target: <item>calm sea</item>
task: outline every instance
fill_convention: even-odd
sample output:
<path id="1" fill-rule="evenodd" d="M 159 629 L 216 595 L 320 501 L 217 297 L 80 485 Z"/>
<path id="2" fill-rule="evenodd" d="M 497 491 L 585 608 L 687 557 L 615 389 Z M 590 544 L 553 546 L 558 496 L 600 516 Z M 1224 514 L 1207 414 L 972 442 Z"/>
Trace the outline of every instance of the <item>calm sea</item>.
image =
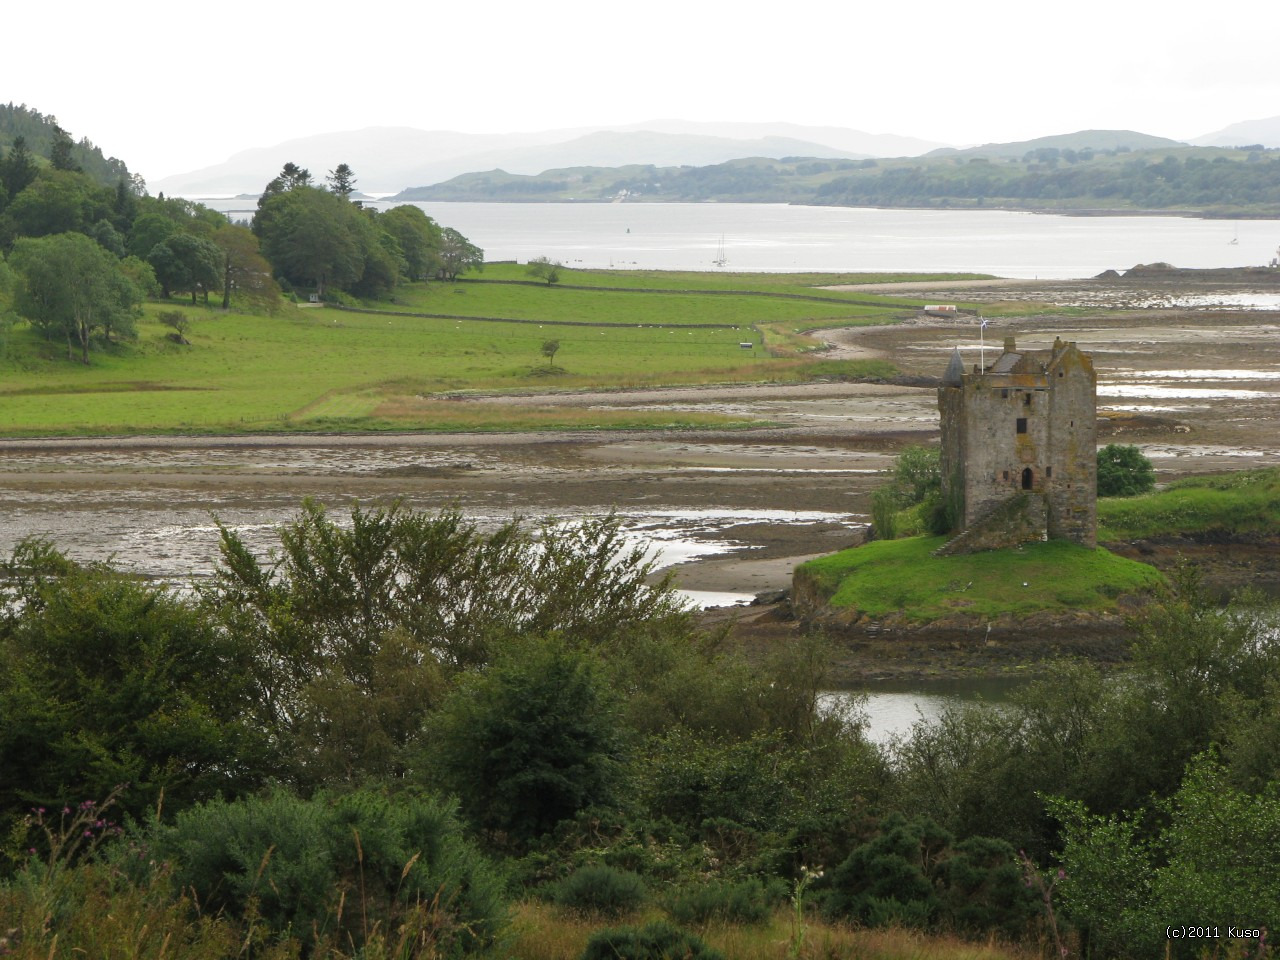
<path id="1" fill-rule="evenodd" d="M 1018 278 L 1085 278 L 1109 269 L 1125 270 L 1139 263 L 1167 262 L 1179 267 L 1208 268 L 1267 264 L 1280 246 L 1280 220 L 1219 221 L 1174 217 L 1077 217 L 996 211 L 892 210 L 753 204 L 573 204 L 417 203 L 442 225 L 454 227 L 485 251 L 486 260 L 526 260 L 543 255 L 577 267 L 802 272 L 864 271 L 979 272 Z M 232 216 L 251 217 L 253 204 L 240 200 L 202 201 L 217 209 L 243 211 Z"/>

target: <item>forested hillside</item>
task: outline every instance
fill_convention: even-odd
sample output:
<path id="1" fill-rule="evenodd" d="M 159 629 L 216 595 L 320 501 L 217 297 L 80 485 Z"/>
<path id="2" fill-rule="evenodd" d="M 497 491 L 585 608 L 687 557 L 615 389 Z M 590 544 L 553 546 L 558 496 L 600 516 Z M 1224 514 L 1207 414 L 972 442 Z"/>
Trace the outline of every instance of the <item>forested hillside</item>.
<path id="1" fill-rule="evenodd" d="M 1106 148 L 1030 145 L 1012 157 L 1004 144 L 961 152 L 950 151 L 925 158 L 842 160 L 790 157 L 781 159 L 749 158 L 704 167 L 635 165 L 615 168 L 585 167 L 549 170 L 535 176 L 512 175 L 500 170 L 468 174 L 437 185 L 404 191 L 395 199 L 425 201 L 523 201 L 777 202 L 849 206 L 989 208 L 1132 211 L 1157 210 L 1215 214 L 1269 216 L 1280 214 L 1280 151 L 1255 147 L 1213 148 L 1172 145 L 1155 149 Z M 1046 138 L 1046 142 L 1069 142 L 1063 138 Z"/>
<path id="2" fill-rule="evenodd" d="M 144 184 L 120 160 L 106 158 L 85 139 L 78 144 L 54 120 L 26 107 L 0 107 L 0 353 L 2 358 L 16 335 L 41 341 L 24 352 L 48 360 L 57 352 L 88 365 L 92 351 L 133 341 L 145 301 L 189 296 L 192 303 L 220 298 L 222 308 L 273 312 L 294 289 L 323 298 L 386 295 L 403 280 L 452 279 L 481 260 L 482 252 L 450 228 L 441 229 L 416 206 L 378 213 L 351 200 L 357 177 L 346 164 L 338 164 L 320 188 L 307 170 L 290 163 L 266 185 L 253 226 L 229 223 L 223 215 L 189 200 L 147 196 Z M 181 324 L 174 337 L 186 343 Z"/>
<path id="3" fill-rule="evenodd" d="M 19 139 L 23 141 L 27 150 L 37 157 L 48 157 L 56 143 L 65 143 L 69 148 L 69 155 L 73 164 L 101 184 L 113 184 L 122 179 L 131 180 L 131 175 L 125 163 L 117 158 L 104 156 L 103 152 L 86 137 L 74 142 L 69 133 L 61 128 L 53 115 L 45 115 L 24 105 L 0 104 L 0 153 L 10 151 Z"/>

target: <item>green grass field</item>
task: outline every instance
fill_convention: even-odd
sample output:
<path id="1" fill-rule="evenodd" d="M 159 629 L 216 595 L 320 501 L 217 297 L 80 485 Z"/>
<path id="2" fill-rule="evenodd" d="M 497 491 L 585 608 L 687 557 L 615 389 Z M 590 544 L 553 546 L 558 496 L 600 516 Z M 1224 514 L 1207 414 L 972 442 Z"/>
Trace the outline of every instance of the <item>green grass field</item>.
<path id="1" fill-rule="evenodd" d="M 811 578 L 831 607 L 850 608 L 873 617 L 899 615 L 911 622 L 929 622 L 960 613 L 992 618 L 1005 613 L 1019 616 L 1040 612 L 1097 611 L 1113 610 L 1120 595 L 1154 592 L 1165 580 L 1154 567 L 1116 556 L 1103 549 L 1090 549 L 1064 541 L 1032 543 L 1019 548 L 937 558 L 931 552 L 946 541 L 940 537 L 915 537 L 900 540 L 878 541 L 808 562 L 799 568 L 800 574 Z"/>
<path id="2" fill-rule="evenodd" d="M 1099 540 L 1127 540 L 1174 534 L 1205 533 L 1274 533 L 1280 529 L 1280 468 L 1267 468 L 1213 476 L 1187 478 L 1173 483 L 1161 491 L 1133 498 L 1113 498 L 1098 500 Z"/>
<path id="3" fill-rule="evenodd" d="M 491 263 L 482 274 L 473 274 L 456 284 L 415 284 L 398 291 L 394 303 L 372 305 L 376 309 L 481 317 L 619 324 L 711 324 L 746 328 L 758 323 L 787 323 L 805 328 L 885 322 L 886 317 L 912 313 L 918 304 L 881 295 L 819 289 L 819 284 L 848 282 L 848 275 L 802 275 L 808 282 L 766 274 L 709 274 L 648 272 L 631 276 L 622 271 L 562 270 L 560 282 L 552 286 L 532 280 L 523 265 Z"/>
<path id="4" fill-rule="evenodd" d="M 96 350 L 89 366 L 67 361 L 65 344 L 45 342 L 21 323 L 8 337 L 0 361 L 0 436 L 208 432 L 393 430 L 477 430 L 666 427 L 742 424 L 741 418 L 667 411 L 599 411 L 455 402 L 441 395 L 474 390 L 515 392 L 717 382 L 791 381 L 823 377 L 887 377 L 896 371 L 884 361 L 828 361 L 804 356 L 813 344 L 802 333 L 816 326 L 888 322 L 908 311 L 900 302 L 874 307 L 760 296 L 710 293 L 726 276 L 712 275 L 700 293 L 693 274 L 646 274 L 625 291 L 581 290 L 507 283 L 414 284 L 399 290 L 396 303 L 373 305 L 389 311 L 456 314 L 462 320 L 288 306 L 275 317 L 238 314 L 174 303 L 148 305 L 136 342 Z M 189 347 L 172 342 L 154 314 L 177 307 L 193 317 Z M 523 268 L 494 264 L 485 274 L 499 279 L 523 278 Z M 571 270 L 573 280 L 612 285 L 616 279 Z M 806 286 L 769 276 L 761 284 L 805 292 Z M 561 345 L 550 369 L 540 346 L 553 338 Z M 652 292 L 663 285 L 689 288 L 679 295 Z M 524 322 L 494 322 L 464 318 L 484 316 Z M 725 328 L 699 328 L 690 324 L 722 324 Z"/>

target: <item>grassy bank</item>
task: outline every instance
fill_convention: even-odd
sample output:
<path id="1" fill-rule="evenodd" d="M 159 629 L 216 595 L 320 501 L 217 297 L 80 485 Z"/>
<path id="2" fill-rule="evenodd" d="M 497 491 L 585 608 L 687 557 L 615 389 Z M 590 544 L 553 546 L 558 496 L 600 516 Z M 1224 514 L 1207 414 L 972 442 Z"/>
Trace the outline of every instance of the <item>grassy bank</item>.
<path id="1" fill-rule="evenodd" d="M 1112 610 L 1121 595 L 1155 591 L 1164 580 L 1160 573 L 1148 565 L 1120 558 L 1102 549 L 1090 549 L 1063 541 L 1033 543 L 1014 550 L 991 551 L 963 556 L 935 557 L 932 552 L 946 540 L 939 537 L 916 537 L 899 540 L 879 541 L 811 561 L 798 568 L 801 576 L 809 578 L 831 607 L 852 609 L 872 617 L 898 615 L 910 622 L 925 623 L 961 613 L 991 618 L 998 615 Z"/>
<path id="2" fill-rule="evenodd" d="M 1098 503 L 1099 539 L 1104 541 L 1143 539 L 1170 535 L 1272 533 L 1280 532 L 1280 468 L 1267 468 L 1213 476 L 1188 478 L 1177 481 L 1160 491 L 1140 497 L 1102 499 Z"/>
<path id="3" fill-rule="evenodd" d="M 818 326 L 890 321 L 904 312 L 900 302 L 877 307 L 848 304 L 836 294 L 797 300 L 773 294 L 810 290 L 804 283 L 759 274 L 755 293 L 725 294 L 722 275 L 658 274 L 631 277 L 569 271 L 576 285 L 600 285 L 594 291 L 505 282 L 409 285 L 398 292 L 396 302 L 371 305 L 375 313 L 289 306 L 275 317 L 240 314 L 181 304 L 148 305 L 135 341 L 98 349 L 87 366 L 67 360 L 65 344 L 44 341 L 22 324 L 8 336 L 0 363 L 0 436 L 203 432 L 647 428 L 742 425 L 743 418 L 678 411 L 558 409 L 518 405 L 458 403 L 441 395 L 469 391 L 517 392 L 733 382 L 794 381 L 822 377 L 883 378 L 896 371 L 884 361 L 827 361 L 810 357 L 802 331 Z M 176 307 L 193 319 L 188 346 L 175 343 L 155 314 Z M 523 268 L 495 264 L 487 273 L 494 280 L 523 278 Z M 541 350 L 547 340 L 559 341 L 552 366 Z M 405 315 L 412 313 L 449 314 L 448 318 Z M 630 289 L 602 289 L 626 281 Z"/>

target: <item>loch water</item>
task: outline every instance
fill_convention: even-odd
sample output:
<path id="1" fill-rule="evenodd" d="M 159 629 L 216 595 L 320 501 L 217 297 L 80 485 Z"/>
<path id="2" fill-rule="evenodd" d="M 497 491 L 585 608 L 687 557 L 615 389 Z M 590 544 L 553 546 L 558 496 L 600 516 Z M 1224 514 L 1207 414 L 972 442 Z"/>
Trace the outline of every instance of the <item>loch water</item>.
<path id="1" fill-rule="evenodd" d="M 685 203 L 451 203 L 415 203 L 441 225 L 457 229 L 494 261 L 531 259 L 543 255 L 572 267 L 789 272 L 973 272 L 1013 278 L 1076 279 L 1161 261 L 1185 268 L 1218 268 L 1268 264 L 1280 245 L 1280 220 L 1214 220 L 1173 216 L 1073 216 L 997 210 L 936 210 L 830 207 L 775 204 Z M 242 198 L 200 201 L 239 220 L 253 217 L 253 203 Z M 394 203 L 374 200 L 367 205 L 388 210 Z"/>

